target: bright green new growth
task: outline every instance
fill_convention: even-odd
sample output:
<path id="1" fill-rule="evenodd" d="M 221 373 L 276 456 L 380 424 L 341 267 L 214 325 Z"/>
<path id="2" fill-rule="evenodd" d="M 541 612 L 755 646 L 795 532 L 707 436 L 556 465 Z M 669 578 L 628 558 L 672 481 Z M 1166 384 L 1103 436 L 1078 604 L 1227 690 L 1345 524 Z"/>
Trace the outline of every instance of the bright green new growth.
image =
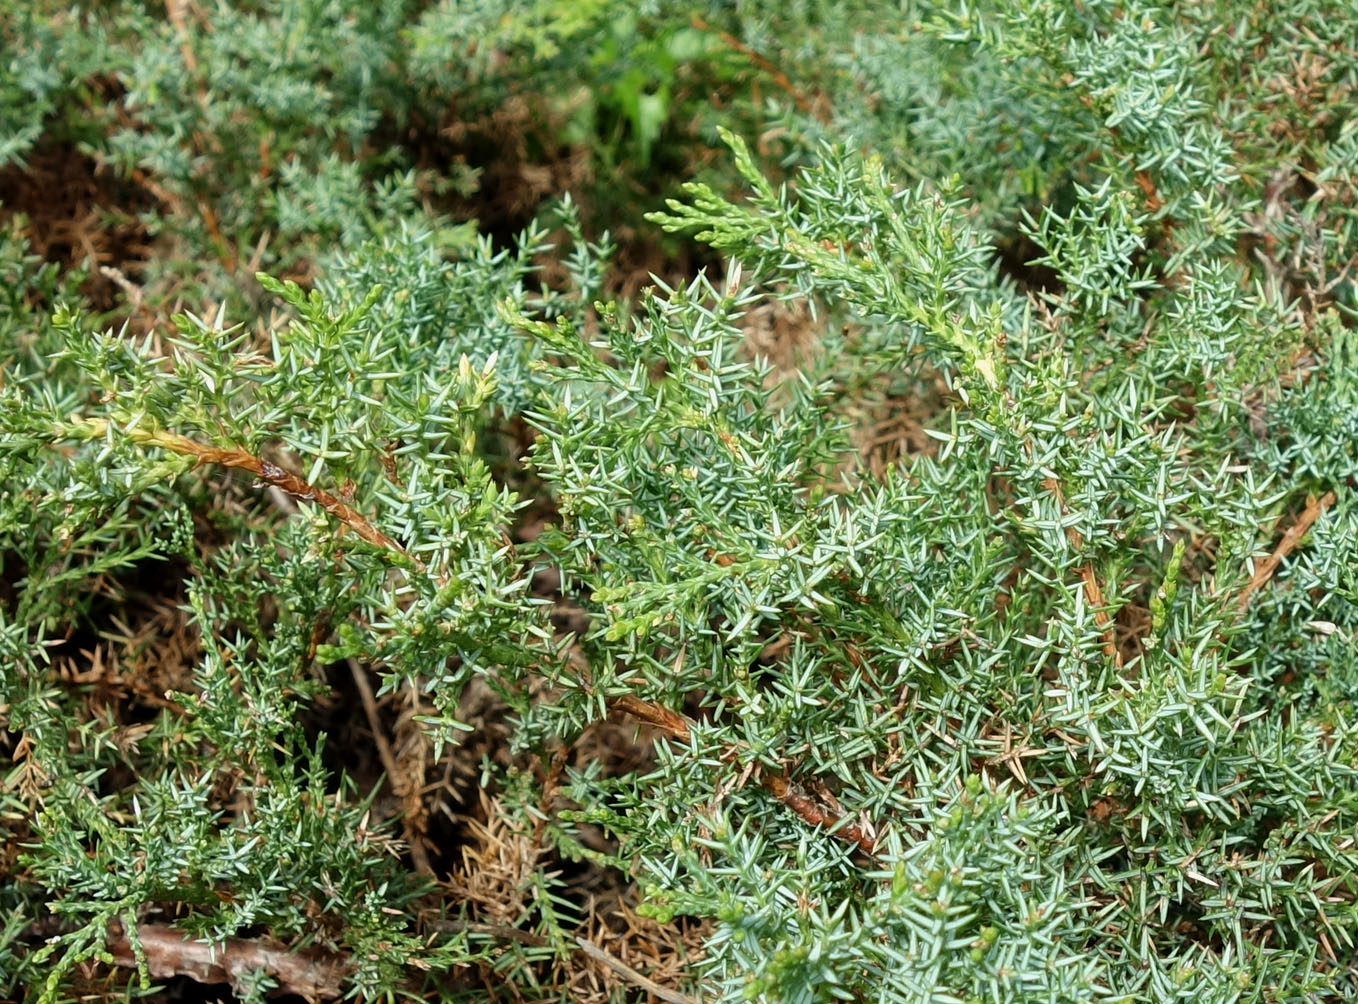
<path id="1" fill-rule="evenodd" d="M 1104 2 L 910 6 L 887 31 L 852 37 L 825 72 L 840 120 L 797 119 L 799 169 L 783 178 L 728 132 L 739 188 L 696 182 L 651 221 L 706 244 L 731 263 L 723 277 L 645 291 L 634 304 L 599 303 L 610 246 L 589 244 L 570 205 L 560 212 L 567 247 L 532 229 L 509 254 L 480 243 L 447 260 L 430 228 L 367 228 L 328 261 L 312 292 L 261 275 L 262 287 L 291 318 L 265 341 L 224 320 L 181 315 L 159 345 L 101 333 L 67 306 L 35 332 L 22 328 L 21 299 L 70 297 L 11 234 L 0 255 L 7 282 L 0 505 L 6 578 L 18 587 L 0 609 L 7 728 L 26 743 L 0 821 L 37 810 L 21 882 L 1 891 L 0 957 L 53 1001 L 75 965 L 104 951 L 110 921 L 132 928 L 147 905 L 176 903 L 181 930 L 216 940 L 253 928 L 347 952 L 359 996 L 409 989 L 437 1000 L 440 974 L 492 959 L 506 981 L 530 987 L 537 962 L 572 949 L 571 906 L 542 872 L 529 945 L 418 928 L 411 907 L 425 892 L 347 784 L 333 782 L 300 719 L 326 664 L 355 660 L 426 696 L 437 742 L 460 742 L 459 699 L 477 679 L 514 709 L 514 749 L 549 757 L 603 718 L 629 712 L 657 726 L 655 763 L 625 776 L 567 771 L 557 809 L 526 775 L 494 776 L 518 816 L 566 857 L 589 857 L 632 874 L 649 917 L 708 919 L 707 954 L 684 990 L 705 1001 L 1324 1001 L 1353 998 L 1358 911 L 1358 453 L 1358 343 L 1354 331 L 1355 126 L 1334 110 L 1358 78 L 1358 16 L 1329 11 L 1298 58 L 1329 58 L 1327 92 L 1274 98 L 1283 55 L 1263 39 L 1306 13 L 1224 3 L 1216 15 Z M 181 562 L 203 660 L 140 736 L 73 719 L 43 652 L 78 612 L 93 618 L 98 578 L 161 559 Z M 857 465 L 846 414 L 872 387 L 917 394 L 939 380 L 943 405 L 925 420 L 932 445 L 876 479 Z M 814 305 L 818 347 L 795 376 L 748 357 L 742 317 L 773 296 Z M 526 464 L 556 508 L 552 526 L 530 543 L 509 541 L 521 500 L 504 484 L 501 432 L 511 415 L 537 430 Z M 559 635 L 529 583 L 546 566 L 589 617 L 578 638 Z M 996 247 L 1027 240 L 1050 279 L 1025 291 L 1001 269 Z M 43 901 L 66 923 L 57 942 L 21 958 L 19 938 Z M 219 506 L 224 468 L 250 471 L 258 506 Z M 227 817 L 206 810 L 227 773 L 248 810 Z M 848 103 L 868 83 L 885 98 L 875 117 Z M 539 284 L 535 263 L 553 253 L 568 278 Z M 586 824 L 617 841 L 606 854 L 582 841 Z M 223 543 L 195 543 L 205 518 Z"/>

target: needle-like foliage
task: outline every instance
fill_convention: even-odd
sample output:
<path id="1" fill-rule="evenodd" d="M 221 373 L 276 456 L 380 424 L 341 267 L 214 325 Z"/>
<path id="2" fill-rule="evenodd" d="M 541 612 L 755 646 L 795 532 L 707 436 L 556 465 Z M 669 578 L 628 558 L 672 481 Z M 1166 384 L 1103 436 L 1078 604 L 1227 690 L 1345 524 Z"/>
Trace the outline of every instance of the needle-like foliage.
<path id="1" fill-rule="evenodd" d="M 334 160 L 354 206 L 290 174 L 263 207 L 228 199 L 221 226 L 335 234 L 311 288 L 260 274 L 261 317 L 183 313 L 138 339 L 89 319 L 72 282 L 34 260 L 15 227 L 0 245 L 5 374 L 0 389 L 0 706 L 16 764 L 4 782 L 0 836 L 23 833 L 0 892 L 0 990 L 58 1001 L 81 964 L 127 949 L 148 986 L 155 958 L 138 933 L 152 919 L 214 944 L 261 934 L 326 956 L 344 992 L 466 999 L 469 966 L 501 981 L 480 999 L 570 993 L 541 976 L 572 951 L 581 899 L 549 861 L 618 870 L 638 887 L 637 913 L 664 924 L 689 916 L 708 926 L 684 992 L 708 1002 L 1333 1001 L 1358 997 L 1358 348 L 1355 319 L 1358 15 L 1340 5 L 1026 1 L 852 6 L 838 22 L 812 4 L 739 4 L 730 33 L 695 11 L 648 7 L 658 38 L 708 31 L 744 57 L 800 24 L 815 93 L 775 72 L 788 159 L 779 165 L 726 129 L 730 172 L 688 185 L 649 220 L 712 250 L 725 268 L 605 303 L 611 241 L 589 242 L 573 204 L 501 248 L 419 223 L 412 181 L 365 188 L 351 160 Z M 498 926 L 471 922 L 400 854 L 419 829 L 385 821 L 326 755 L 309 710 L 343 666 L 417 702 L 436 755 L 466 740 L 466 695 L 486 691 L 510 711 L 508 754 L 481 772 L 542 856 L 518 884 L 530 907 Z M 280 141 L 348 94 L 327 141 L 360 146 L 377 104 L 406 116 L 422 99 L 354 38 L 393 27 L 367 10 L 290 44 L 281 75 L 296 94 L 255 96 Z M 179 606 L 196 647 L 134 723 L 103 718 L 72 667 L 130 633 L 110 611 L 152 567 L 183 580 Z M 452 88 L 429 46 L 481 24 L 557 66 L 612 7 L 502 23 L 500 5 L 433 5 L 405 30 L 430 81 Z M 920 407 L 924 442 L 875 477 L 854 442 L 860 404 L 883 389 Z M 777 299 L 803 308 L 814 343 L 791 373 L 750 352 L 750 315 Z M 655 755 L 626 771 L 571 759 L 605 720 L 644 724 Z M 116 135 L 115 151 L 192 193 L 195 171 L 165 134 Z M 172 82 L 189 94 L 220 71 L 208 58 L 186 78 L 151 47 L 128 72 L 137 109 Z M 253 997 L 299 987 L 262 966 L 236 984 Z M 194 101 L 200 121 L 253 132 L 248 120 Z M 260 27 L 240 13 L 242 59 Z M 29 121 L 0 152 L 27 149 Z"/>

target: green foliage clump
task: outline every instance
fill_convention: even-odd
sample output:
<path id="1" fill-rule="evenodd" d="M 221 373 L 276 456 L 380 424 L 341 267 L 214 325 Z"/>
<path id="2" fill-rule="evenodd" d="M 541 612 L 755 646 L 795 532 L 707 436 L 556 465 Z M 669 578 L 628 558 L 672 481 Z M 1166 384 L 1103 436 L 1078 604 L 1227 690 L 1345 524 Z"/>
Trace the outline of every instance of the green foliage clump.
<path id="1" fill-rule="evenodd" d="M 137 926 L 158 917 L 211 944 L 262 934 L 342 960 L 346 992 L 466 1000 L 468 971 L 513 995 L 569 999 L 553 968 L 576 951 L 588 905 L 554 864 L 584 862 L 634 881 L 643 918 L 705 925 L 686 991 L 711 1001 L 1333 1001 L 1358 996 L 1352 960 L 1358 928 L 1358 460 L 1352 93 L 1357 15 L 1255 4 L 921 3 L 891 13 L 854 5 L 837 21 L 815 4 L 645 8 L 587 52 L 616 6 L 426 5 L 265 4 L 213 10 L 220 41 L 119 5 L 106 23 L 149 42 L 136 56 L 93 29 L 49 44 L 122 58 L 130 108 L 183 117 L 177 132 L 119 126 L 103 153 L 160 179 L 172 201 L 218 207 L 172 220 L 229 234 L 241 261 L 268 227 L 287 238 L 271 266 L 314 265 L 312 288 L 260 273 L 256 305 L 179 313 L 144 336 L 107 330 L 80 305 L 82 275 L 36 261 L 15 221 L 0 244 L 5 376 L 0 388 L 0 705 L 14 762 L 2 799 L 0 990 L 53 1001 L 125 931 L 144 988 L 156 975 Z M 724 259 L 726 270 L 607 302 L 611 240 L 593 241 L 570 200 L 508 243 L 471 237 L 420 207 L 424 181 L 368 147 L 384 116 L 409 123 L 430 98 L 498 78 L 511 55 L 531 81 L 627 70 L 600 102 L 630 120 L 640 166 L 656 163 L 668 102 L 719 47 L 729 56 L 796 51 L 810 66 L 801 86 L 767 66 L 790 156 L 777 164 L 725 127 L 730 159 L 648 218 Z M 416 701 L 436 758 L 467 741 L 466 696 L 486 691 L 508 711 L 506 751 L 480 772 L 536 855 L 516 888 L 533 905 L 495 925 L 430 878 L 328 751 L 312 713 L 344 666 Z M 120 721 L 69 672 L 78 653 L 98 646 L 148 570 L 183 580 L 177 604 L 198 647 L 187 670 Z M 856 405 L 881 390 L 932 404 L 920 420 L 929 443 L 874 477 L 855 444 Z M 805 306 L 815 345 L 790 374 L 749 352 L 748 317 L 776 300 Z M 591 732 L 626 715 L 650 725 L 654 756 L 626 769 L 572 758 Z M 80 96 L 16 61 L 0 89 L 0 107 L 51 109 Z M 262 93 L 243 66 L 276 68 L 279 90 Z M 16 158 L 42 129 L 30 116 L 9 141 Z M 240 155 L 205 171 L 208 135 Z M 261 971 L 237 988 L 258 998 L 279 984 Z M 238 105 L 216 101 L 215 81 L 237 81 Z"/>

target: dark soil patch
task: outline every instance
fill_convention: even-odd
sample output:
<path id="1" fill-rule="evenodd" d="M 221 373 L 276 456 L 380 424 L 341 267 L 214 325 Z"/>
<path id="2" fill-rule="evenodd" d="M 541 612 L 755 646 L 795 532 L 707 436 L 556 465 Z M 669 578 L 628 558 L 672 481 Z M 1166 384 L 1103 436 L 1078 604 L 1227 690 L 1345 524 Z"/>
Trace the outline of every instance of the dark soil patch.
<path id="1" fill-rule="evenodd" d="M 1042 248 L 1020 231 L 997 239 L 995 247 L 1001 274 L 1012 280 L 1021 292 L 1029 294 L 1058 293 L 1064 288 L 1057 272 L 1047 265 L 1034 263 L 1044 253 Z"/>
<path id="2" fill-rule="evenodd" d="M 387 123 L 376 130 L 370 142 L 373 149 L 401 148 L 417 170 L 454 181 L 442 190 L 425 192 L 429 207 L 456 220 L 475 220 L 480 231 L 489 236 L 497 249 L 512 249 L 520 233 L 549 205 L 569 194 L 579 210 L 586 234 L 594 238 L 608 230 L 617 249 L 605 281 L 605 295 L 628 301 L 651 282 L 652 273 L 672 285 L 687 281 L 702 270 L 716 277 L 721 265 L 718 255 L 686 238 L 667 237 L 638 217 L 634 207 L 661 208 L 665 196 L 694 173 L 691 164 L 676 162 L 670 171 L 652 170 L 648 175 L 666 179 L 666 190 L 633 191 L 636 182 L 622 169 L 601 180 L 597 158 L 585 145 L 561 143 L 563 124 L 546 116 L 536 103 L 516 94 L 493 106 L 448 109 L 435 121 L 416 113 L 403 128 Z M 541 281 L 554 286 L 564 277 L 556 261 L 545 261 Z"/>
<path id="3" fill-rule="evenodd" d="M 118 302 L 120 272 L 124 281 L 132 281 L 151 254 L 151 241 L 138 215 L 155 207 L 157 200 L 141 186 L 117 177 L 113 171 L 66 143 L 43 143 L 27 155 L 25 164 L 0 168 L 0 224 L 20 214 L 26 219 L 25 232 L 35 253 L 66 268 L 85 268 L 90 273 L 80 289 L 96 311 L 112 311 Z"/>

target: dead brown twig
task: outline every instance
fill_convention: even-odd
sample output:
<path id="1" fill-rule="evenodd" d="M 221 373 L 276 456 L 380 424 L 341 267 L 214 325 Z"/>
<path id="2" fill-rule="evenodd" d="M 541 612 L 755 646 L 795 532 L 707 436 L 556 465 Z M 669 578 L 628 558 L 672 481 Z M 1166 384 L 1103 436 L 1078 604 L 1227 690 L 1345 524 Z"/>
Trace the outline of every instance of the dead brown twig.
<path id="1" fill-rule="evenodd" d="M 695 1004 L 694 998 L 669 989 L 651 980 L 584 937 L 576 937 L 576 943 L 588 956 L 601 963 L 634 985 L 647 991 L 654 996 L 671 1004 Z"/>
<path id="2" fill-rule="evenodd" d="M 374 693 L 363 668 L 356 658 L 351 657 L 347 661 L 362 704 L 389 783 L 396 795 L 404 800 L 410 793 L 410 784 L 400 770 L 389 742 L 382 727 L 378 708 Z M 432 876 L 434 871 L 420 833 L 415 830 L 408 813 L 402 816 L 402 823 L 407 845 L 417 870 L 421 875 Z"/>
<path id="3" fill-rule="evenodd" d="M 277 992 L 299 996 L 312 1003 L 341 998 L 344 980 L 355 970 L 349 954 L 312 947 L 294 950 L 270 939 L 228 939 L 219 943 L 192 940 L 169 924 L 142 923 L 136 926 L 136 937 L 151 977 L 158 980 L 183 975 L 204 984 L 230 984 L 237 992 L 245 989 L 241 979 L 262 970 L 277 982 Z M 509 926 L 434 919 L 423 924 L 426 931 L 478 934 L 538 947 L 548 944 L 545 938 Z M 138 967 L 137 953 L 123 925 L 115 921 L 110 927 L 107 949 L 115 965 L 130 969 Z M 34 925 L 28 934 L 37 937 L 50 937 L 61 932 L 59 923 Z"/>
<path id="4" fill-rule="evenodd" d="M 564 744 L 552 752 L 543 774 L 541 793 L 539 800 L 539 815 L 533 827 L 532 841 L 535 846 L 541 846 L 548 821 L 551 816 L 552 804 L 559 786 L 561 777 L 569 760 L 572 744 Z M 593 726 L 587 725 L 586 732 Z"/>
<path id="5" fill-rule="evenodd" d="M 314 948 L 291 949 L 267 939 L 228 939 L 218 944 L 187 940 L 182 933 L 167 925 L 145 923 L 138 925 L 135 932 L 151 976 L 156 979 L 184 975 L 205 984 L 229 983 L 238 990 L 244 989 L 242 978 L 262 970 L 276 980 L 280 991 L 300 996 L 311 1002 L 338 998 L 342 991 L 342 981 L 354 968 L 347 956 Z M 127 968 L 137 967 L 137 958 L 127 933 L 119 924 L 113 926 L 107 948 L 117 965 Z"/>
<path id="6" fill-rule="evenodd" d="M 1257 565 L 1250 580 L 1237 597 L 1235 602 L 1238 610 L 1243 610 L 1254 593 L 1269 581 L 1284 558 L 1298 545 L 1305 534 L 1315 522 L 1336 500 L 1335 491 L 1329 491 L 1318 499 L 1308 499 L 1307 505 L 1296 521 L 1285 533 L 1273 552 L 1262 562 Z"/>

